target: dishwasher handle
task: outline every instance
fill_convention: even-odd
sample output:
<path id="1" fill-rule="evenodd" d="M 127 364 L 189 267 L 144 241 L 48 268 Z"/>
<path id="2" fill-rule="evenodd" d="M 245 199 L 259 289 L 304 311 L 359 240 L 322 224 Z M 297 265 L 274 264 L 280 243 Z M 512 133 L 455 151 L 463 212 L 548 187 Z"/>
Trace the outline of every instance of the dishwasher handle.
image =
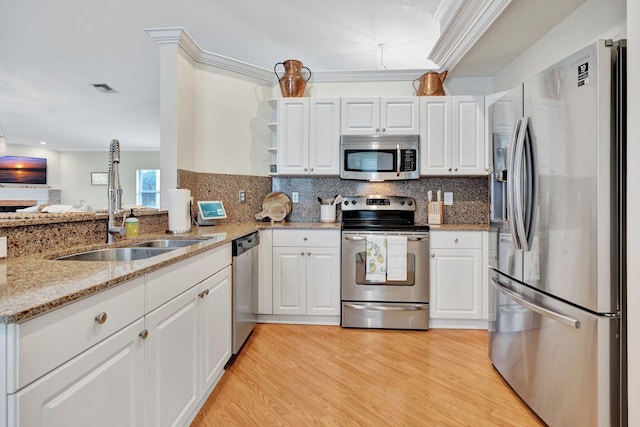
<path id="1" fill-rule="evenodd" d="M 237 256 L 242 254 L 259 245 L 259 235 L 257 231 L 246 236 L 236 239 L 232 241 L 232 256 Z"/>

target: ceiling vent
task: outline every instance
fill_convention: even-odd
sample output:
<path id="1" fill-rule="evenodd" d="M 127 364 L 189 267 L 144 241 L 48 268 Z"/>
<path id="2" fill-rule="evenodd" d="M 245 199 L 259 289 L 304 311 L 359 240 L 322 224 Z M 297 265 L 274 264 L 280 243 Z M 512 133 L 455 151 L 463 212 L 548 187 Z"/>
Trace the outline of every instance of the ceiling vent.
<path id="1" fill-rule="evenodd" d="M 91 85 L 99 91 L 105 93 L 117 93 L 117 91 L 116 91 L 107 84 L 103 83 L 99 83 L 101 84 L 93 84 Z"/>

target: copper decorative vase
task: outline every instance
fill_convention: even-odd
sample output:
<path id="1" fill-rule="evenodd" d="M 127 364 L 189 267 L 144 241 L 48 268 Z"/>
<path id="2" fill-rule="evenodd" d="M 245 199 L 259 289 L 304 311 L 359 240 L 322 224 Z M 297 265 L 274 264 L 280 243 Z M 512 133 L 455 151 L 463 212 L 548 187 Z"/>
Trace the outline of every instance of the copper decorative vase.
<path id="1" fill-rule="evenodd" d="M 311 77 L 311 71 L 306 67 L 304 67 L 302 62 L 294 59 L 291 59 L 275 64 L 274 68 L 274 72 L 279 81 L 281 90 L 283 97 L 302 97 L 304 93 L 307 83 Z M 278 65 L 284 65 L 285 71 L 283 75 L 279 76 L 276 70 Z M 307 70 L 309 76 L 305 79 L 302 74 L 303 69 Z"/>
<path id="2" fill-rule="evenodd" d="M 413 81 L 412 84 L 417 96 L 444 96 L 445 94 L 443 84 L 448 71 L 443 71 L 441 74 L 433 71 L 429 71 Z M 416 81 L 420 81 L 419 88 L 416 90 L 415 83 Z"/>

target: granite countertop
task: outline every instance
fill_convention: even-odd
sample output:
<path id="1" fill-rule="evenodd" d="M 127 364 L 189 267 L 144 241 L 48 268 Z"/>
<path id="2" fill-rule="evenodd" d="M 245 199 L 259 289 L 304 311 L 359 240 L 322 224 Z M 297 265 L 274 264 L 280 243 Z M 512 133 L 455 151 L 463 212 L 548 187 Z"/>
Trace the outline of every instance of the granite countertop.
<path id="1" fill-rule="evenodd" d="M 172 236 L 165 234 L 145 234 L 136 239 L 123 241 L 110 245 L 105 244 L 84 246 L 71 249 L 7 259 L 0 261 L 0 323 L 18 323 L 63 305 L 83 298 L 145 274 L 230 242 L 239 237 L 264 228 L 285 229 L 340 229 L 340 223 L 300 223 L 242 222 L 236 223 L 218 224 L 212 227 L 194 227 L 192 232 Z M 79 252 L 117 246 L 129 246 L 135 242 L 166 238 L 185 239 L 203 239 L 203 243 L 178 249 L 146 259 L 126 262 L 84 261 L 59 261 L 52 258 Z M 18 223 L 27 218 L 5 219 L 4 224 L 8 225 L 14 221 Z M 71 214 L 76 220 L 89 217 L 82 214 Z M 39 217 L 43 222 L 51 219 Z"/>
<path id="2" fill-rule="evenodd" d="M 171 236 L 164 234 L 145 234 L 134 240 L 125 240 L 113 245 L 102 244 L 78 247 L 72 249 L 7 259 L 0 261 L 0 323 L 19 323 L 68 303 L 78 300 L 132 279 L 230 242 L 235 239 L 261 229 L 329 229 L 340 230 L 341 223 L 263 222 L 220 223 L 212 227 L 194 227 L 192 232 Z M 166 238 L 185 239 L 203 239 L 202 243 L 181 248 L 146 259 L 126 262 L 84 261 L 60 261 L 53 258 L 79 252 L 115 246 L 129 246 L 135 242 Z M 460 230 L 485 231 L 489 229 L 489 225 L 442 225 L 431 227 L 435 230 Z"/>
<path id="3" fill-rule="evenodd" d="M 490 224 L 442 224 L 438 225 L 430 225 L 430 230 L 437 231 L 439 230 L 444 231 L 490 231 Z"/>

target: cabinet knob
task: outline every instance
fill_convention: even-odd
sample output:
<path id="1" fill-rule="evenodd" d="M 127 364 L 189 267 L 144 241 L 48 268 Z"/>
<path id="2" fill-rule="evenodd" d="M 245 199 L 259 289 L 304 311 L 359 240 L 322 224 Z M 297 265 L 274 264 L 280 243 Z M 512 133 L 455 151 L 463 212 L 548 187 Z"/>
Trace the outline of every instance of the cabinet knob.
<path id="1" fill-rule="evenodd" d="M 301 251 L 300 254 L 302 256 L 304 256 L 304 251 Z"/>
<path id="2" fill-rule="evenodd" d="M 207 289 L 203 291 L 198 294 L 198 296 L 201 300 L 202 299 L 209 294 L 209 290 Z"/>
<path id="3" fill-rule="evenodd" d="M 455 168 L 456 173 L 458 170 L 458 168 Z"/>
<path id="4" fill-rule="evenodd" d="M 105 323 L 107 319 L 107 314 L 106 312 L 102 312 L 97 315 L 96 314 L 95 320 L 98 324 L 102 324 L 101 325 Z"/>
<path id="5" fill-rule="evenodd" d="M 458 243 L 459 241 L 458 237 L 457 239 L 456 237 L 454 240 L 455 243 Z"/>
<path id="6" fill-rule="evenodd" d="M 145 329 L 143 331 L 139 333 L 139 337 L 143 339 L 146 339 L 148 336 L 148 331 L 149 330 Z"/>
<path id="7" fill-rule="evenodd" d="M 310 171 L 314 171 L 314 168 L 310 168 Z"/>
<path id="8" fill-rule="evenodd" d="M 434 258 L 435 258 L 436 255 L 435 254 L 431 254 L 431 257 Z"/>
<path id="9" fill-rule="evenodd" d="M 380 128 L 376 128 L 376 132 L 380 132 Z"/>
<path id="10" fill-rule="evenodd" d="M 305 171 L 309 170 L 305 167 L 304 170 Z"/>
<path id="11" fill-rule="evenodd" d="M 452 168 L 450 168 L 447 170 L 451 172 L 452 170 Z"/>
<path id="12" fill-rule="evenodd" d="M 308 237 L 304 236 L 306 237 L 303 237 L 303 240 L 306 241 L 308 240 Z"/>
<path id="13" fill-rule="evenodd" d="M 311 254 L 311 252 L 307 252 L 307 255 L 310 256 Z"/>

